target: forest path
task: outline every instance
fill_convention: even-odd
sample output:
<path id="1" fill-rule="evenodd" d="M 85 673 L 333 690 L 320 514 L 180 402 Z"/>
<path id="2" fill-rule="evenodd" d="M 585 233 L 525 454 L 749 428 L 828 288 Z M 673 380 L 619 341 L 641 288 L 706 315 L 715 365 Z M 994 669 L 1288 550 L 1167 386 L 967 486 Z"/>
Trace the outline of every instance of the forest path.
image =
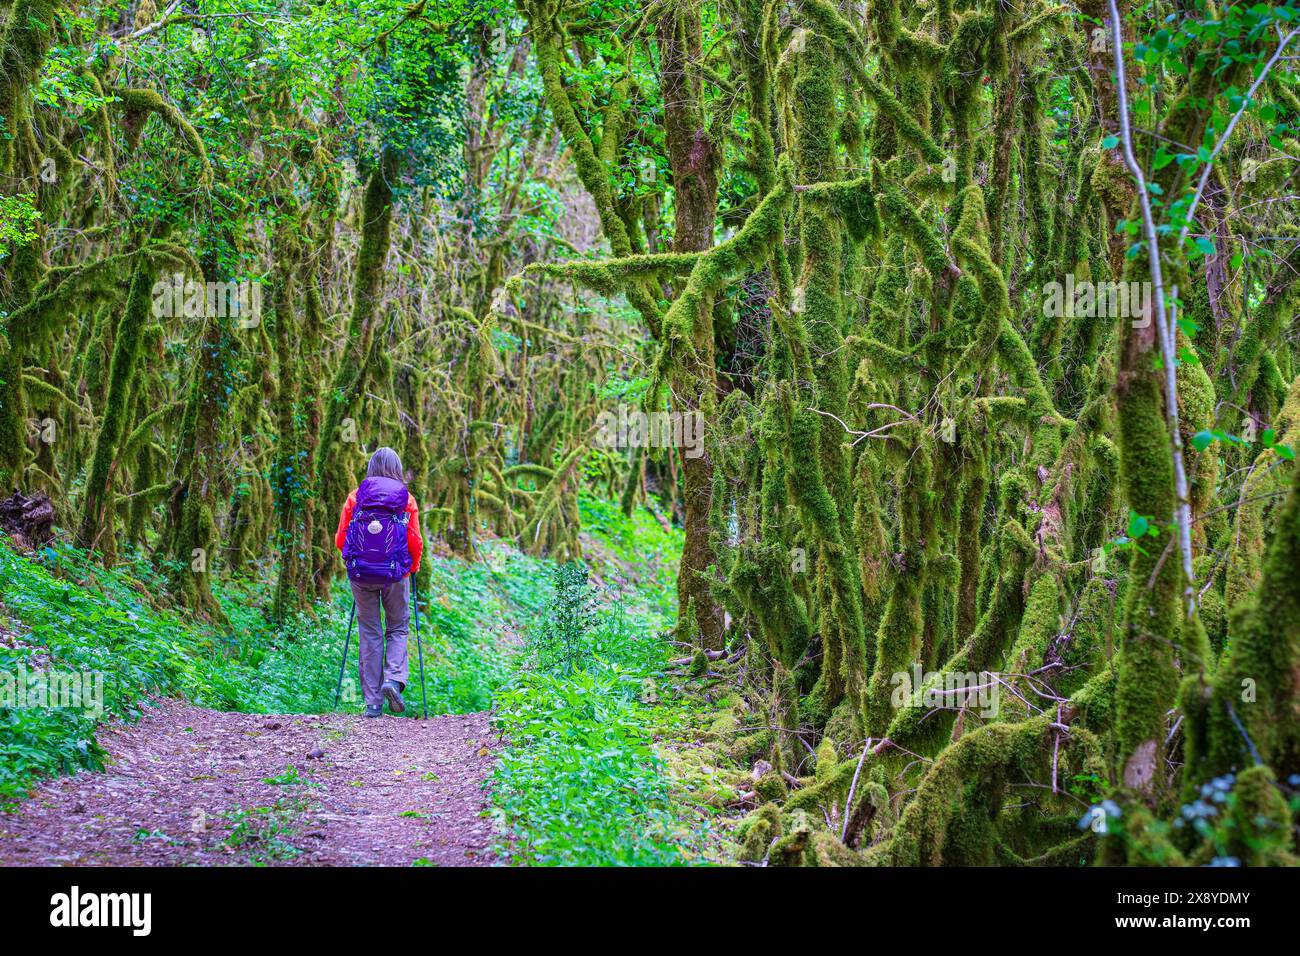
<path id="1" fill-rule="evenodd" d="M 488 848 L 492 826 L 480 815 L 486 803 L 485 782 L 493 763 L 487 714 L 447 715 L 421 720 L 337 714 L 267 715 L 217 712 L 170 700 L 148 708 L 138 723 L 104 725 L 98 739 L 110 756 L 105 771 L 45 780 L 14 814 L 0 814 L 0 865 L 394 865 L 485 865 L 495 861 Z"/>

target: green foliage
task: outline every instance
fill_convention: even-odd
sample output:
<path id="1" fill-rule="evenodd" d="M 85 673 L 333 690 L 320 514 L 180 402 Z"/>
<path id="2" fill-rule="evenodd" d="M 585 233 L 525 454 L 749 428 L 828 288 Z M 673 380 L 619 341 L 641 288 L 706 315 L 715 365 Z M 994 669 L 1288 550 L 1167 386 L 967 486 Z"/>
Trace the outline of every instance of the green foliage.
<path id="1" fill-rule="evenodd" d="M 317 713 L 331 710 L 348 619 L 347 587 L 341 582 L 330 602 L 275 629 L 263 614 L 273 583 L 239 580 L 219 582 L 215 590 L 230 623 L 230 631 L 215 631 L 152 601 L 149 595 L 162 593 L 167 568 L 155 569 L 143 557 L 109 572 L 74 547 L 46 548 L 35 561 L 24 559 L 0 541 L 0 575 L 7 581 L 0 610 L 0 628 L 17 636 L 13 643 L 0 642 L 0 670 L 10 674 L 55 670 L 103 675 L 103 713 L 91 715 L 75 708 L 0 707 L 0 802 L 17 801 L 38 776 L 102 768 L 102 752 L 93 738 L 98 721 L 108 717 L 136 720 L 152 696 L 174 696 L 219 709 L 260 713 Z M 523 625 L 519 618 L 542 606 L 550 590 L 535 585 L 542 563 L 513 553 L 503 562 L 510 580 L 507 592 L 496 588 L 487 564 L 468 566 L 452 559 L 430 558 L 435 600 L 425 602 L 422 629 L 430 714 L 483 710 L 510 670 L 509 632 Z M 422 712 L 417 687 L 409 688 L 407 716 Z M 353 630 L 348 674 L 356 675 L 356 634 Z M 412 674 L 416 673 L 414 640 L 411 636 Z"/>
<path id="2" fill-rule="evenodd" d="M 497 724 L 510 743 L 494 776 L 493 811 L 505 835 L 504 849 L 516 863 L 583 865 L 663 865 L 683 862 L 682 852 L 671 837 L 677 825 L 670 803 L 668 787 L 646 723 L 646 709 L 637 701 L 644 678 L 609 661 L 565 677 L 539 672 L 524 672 L 497 695 Z"/>
<path id="3" fill-rule="evenodd" d="M 97 574 L 84 563 L 84 556 L 71 548 L 45 549 L 38 563 L 21 558 L 0 541 L 0 575 L 6 582 L 3 604 L 5 630 L 16 633 L 20 640 L 0 644 L 0 669 L 9 674 L 53 670 L 103 675 L 103 715 L 132 719 L 139 716 L 148 694 L 200 697 L 206 690 L 197 662 L 203 656 L 215 661 L 217 649 L 180 624 L 175 615 L 156 612 L 128 583 L 125 575 Z M 19 799 L 37 776 L 102 768 L 102 752 L 93 738 L 97 720 L 84 709 L 1 707 L 0 720 L 7 732 L 0 738 L 0 801 Z M 94 575 L 94 579 L 56 576 L 55 569 Z"/>
<path id="4" fill-rule="evenodd" d="M 550 865 L 674 865 L 692 861 L 700 844 L 673 798 L 671 784 L 655 742 L 656 732 L 679 721 L 686 703 L 664 684 L 663 671 L 671 648 L 664 636 L 675 617 L 675 608 L 624 596 L 617 604 L 609 588 L 601 592 L 589 587 L 587 570 L 574 564 L 555 569 L 556 590 L 544 617 L 529 633 L 530 654 L 543 666 L 520 670 L 495 696 L 496 723 L 507 742 L 493 779 L 493 814 L 503 834 L 502 848 L 516 863 Z M 617 511 L 590 500 L 585 503 L 632 540 L 649 532 Z M 672 552 L 653 563 L 670 567 Z M 603 577 L 611 577 L 611 566 L 597 568 Z"/>
<path id="5" fill-rule="evenodd" d="M 229 849 L 245 853 L 252 864 L 260 865 L 291 860 L 301 854 L 302 850 L 290 841 L 296 836 L 295 819 L 305 809 L 306 803 L 299 799 L 282 798 L 270 807 L 237 808 L 226 815 L 231 825 L 230 832 L 223 842 Z"/>
<path id="6" fill-rule="evenodd" d="M 7 257 L 13 250 L 29 243 L 36 239 L 35 224 L 40 220 L 40 213 L 33 205 L 34 196 L 30 194 L 21 194 L 16 196 L 0 196 L 0 259 Z"/>
<path id="7" fill-rule="evenodd" d="M 539 671 L 571 676 L 597 648 L 593 646 L 592 637 L 596 624 L 595 615 L 597 604 L 596 592 L 589 586 L 587 569 L 579 563 L 565 563 L 554 570 L 554 596 L 542 625 L 537 629 L 530 642 Z"/>
<path id="8" fill-rule="evenodd" d="M 509 850 L 519 862 L 654 864 L 687 862 L 699 838 L 687 830 L 656 748 L 655 734 L 680 722 L 686 702 L 658 685 L 671 647 L 662 634 L 675 617 L 671 566 L 680 544 L 680 532 L 665 529 L 644 510 L 626 519 L 616 505 L 585 497 L 581 506 L 592 529 L 595 571 L 606 584 L 597 594 L 584 567 L 531 558 L 501 544 L 484 544 L 484 561 L 472 564 L 433 555 L 421 623 L 430 713 L 482 710 L 494 703 L 509 746 L 494 779 L 494 812 L 508 834 Z M 328 603 L 274 628 L 261 613 L 275 583 L 238 578 L 216 582 L 214 591 L 230 623 L 228 633 L 203 628 L 152 601 L 171 571 L 137 555 L 116 570 L 105 570 L 76 548 L 56 545 L 29 561 L 0 542 L 0 571 L 7 583 L 0 625 L 19 639 L 0 644 L 0 668 L 51 666 L 104 673 L 104 717 L 137 718 L 150 695 L 177 696 L 211 707 L 252 712 L 322 712 L 331 708 L 348 611 L 346 586 L 340 584 Z M 103 768 L 94 735 L 98 720 L 66 708 L 0 708 L 0 798 L 12 804 L 39 776 Z M 274 807 L 237 810 L 228 844 L 257 863 L 293 858 L 291 807 L 283 800 Z M 315 785 L 295 764 L 265 782 L 291 788 Z M 535 662 L 553 646 L 565 647 L 564 666 L 515 670 L 516 663 Z M 527 654 L 516 659 L 510 637 L 532 622 Z M 412 673 L 407 715 L 420 713 L 412 638 Z M 648 547 L 658 558 L 645 562 Z"/>

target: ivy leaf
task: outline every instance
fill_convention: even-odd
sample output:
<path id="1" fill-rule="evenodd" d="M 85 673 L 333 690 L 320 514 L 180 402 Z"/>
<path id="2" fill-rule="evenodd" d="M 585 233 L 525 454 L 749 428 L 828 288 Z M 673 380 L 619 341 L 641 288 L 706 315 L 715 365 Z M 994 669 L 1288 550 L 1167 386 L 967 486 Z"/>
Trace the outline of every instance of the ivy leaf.
<path id="1" fill-rule="evenodd" d="M 1102 142 L 1102 147 L 1105 149 L 1111 149 L 1115 148 L 1119 141 L 1118 137 L 1114 135 L 1111 135 L 1104 138 Z"/>
<path id="2" fill-rule="evenodd" d="M 1264 430 L 1261 436 L 1261 442 L 1265 448 L 1271 448 L 1275 443 L 1276 434 L 1274 429 L 1270 428 Z"/>
<path id="3" fill-rule="evenodd" d="M 1148 519 L 1131 510 L 1130 511 L 1127 532 L 1127 536 L 1134 539 L 1144 536 L 1148 531 L 1150 526 Z"/>
<path id="4" fill-rule="evenodd" d="M 1198 452 L 1203 452 L 1213 442 L 1214 438 L 1213 434 L 1208 430 L 1201 430 L 1191 437 L 1193 446 Z"/>
<path id="5" fill-rule="evenodd" d="M 1295 457 L 1294 453 L 1289 445 L 1281 444 L 1273 445 L 1273 451 L 1285 460 L 1293 461 Z"/>
<path id="6" fill-rule="evenodd" d="M 1202 253 L 1208 256 L 1214 254 L 1216 250 L 1212 241 L 1208 238 L 1202 236 L 1195 239 L 1195 244 Z"/>

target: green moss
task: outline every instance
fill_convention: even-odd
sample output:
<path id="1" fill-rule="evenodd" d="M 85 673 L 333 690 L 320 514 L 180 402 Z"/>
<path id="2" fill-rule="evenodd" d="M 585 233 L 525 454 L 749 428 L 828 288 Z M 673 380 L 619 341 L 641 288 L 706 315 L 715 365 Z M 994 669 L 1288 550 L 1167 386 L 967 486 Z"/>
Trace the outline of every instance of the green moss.
<path id="1" fill-rule="evenodd" d="M 1231 610 L 1229 649 L 1213 680 L 1211 698 L 1205 710 L 1206 759 L 1197 765 L 1197 780 L 1256 762 L 1267 763 L 1279 776 L 1300 773 L 1300 726 L 1294 718 L 1300 703 L 1294 675 L 1300 672 L 1300 579 L 1294 571 L 1300 564 L 1300 470 L 1292 469 L 1290 485 L 1264 559 L 1257 593 L 1243 599 Z"/>
<path id="2" fill-rule="evenodd" d="M 128 128 L 142 129 L 145 118 L 149 115 L 154 115 L 177 133 L 200 164 L 199 183 L 203 188 L 211 188 L 213 181 L 213 172 L 204 143 L 200 135 L 175 105 L 166 101 L 156 91 L 147 89 L 124 89 L 116 91 L 116 106 L 127 114 Z"/>
<path id="3" fill-rule="evenodd" d="M 1060 630 L 1060 590 L 1055 579 L 1049 573 L 1039 577 L 1031 586 L 1017 637 L 1005 660 L 1002 670 L 1011 687 L 1002 689 L 999 719 L 1010 721 L 1025 719 L 1034 713 L 1030 705 L 1037 707 L 1036 678 L 1016 675 L 1033 675 L 1045 664 L 1049 649 Z M 1046 675 L 1049 682 L 1054 675 Z"/>
<path id="4" fill-rule="evenodd" d="M 1127 590 L 1117 673 L 1117 740 L 1125 785 L 1145 794 L 1159 794 L 1165 786 L 1165 767 L 1157 752 L 1167 735 L 1166 716 L 1173 704 L 1178 680 L 1174 662 L 1174 648 L 1179 628 L 1180 569 L 1177 560 L 1160 561 L 1160 547 L 1135 548 L 1129 569 L 1130 580 L 1144 584 Z M 1160 383 L 1152 363 L 1154 327 L 1125 337 L 1117 387 L 1122 477 L 1130 509 L 1162 523 L 1171 519 L 1174 513 L 1173 472 Z"/>
<path id="5" fill-rule="evenodd" d="M 1041 779 L 1045 766 L 1050 763 L 1056 733 L 1048 726 L 1053 717 L 1045 716 L 1014 724 L 994 723 L 965 735 L 944 751 L 924 776 L 915 797 L 903 812 L 885 855 L 889 865 L 990 865 L 996 860 L 996 819 L 1000 813 L 1008 783 L 1025 779 Z M 1096 769 L 1096 741 L 1081 730 L 1062 738 L 1058 754 L 1061 768 Z"/>
<path id="6" fill-rule="evenodd" d="M 761 806 L 742 821 L 737 828 L 736 835 L 741 845 L 737 858 L 742 862 L 759 863 L 767 857 L 769 849 L 782 832 L 781 810 L 778 804 L 768 803 Z"/>
<path id="7" fill-rule="evenodd" d="M 151 315 L 152 293 L 156 271 L 149 258 L 142 256 L 133 274 L 123 314 L 116 330 L 105 403 L 86 486 L 86 494 L 79 526 L 78 541 L 85 548 L 107 548 L 116 531 L 114 526 L 115 502 L 113 466 L 126 431 L 130 409 L 128 398 L 133 389 L 143 347 L 146 326 Z"/>
<path id="8" fill-rule="evenodd" d="M 1247 866 L 1294 866 L 1300 863 L 1294 852 L 1295 848 L 1291 806 L 1269 767 L 1256 765 L 1237 775 L 1231 798 L 1230 820 L 1233 830 L 1224 855 L 1235 857 Z"/>
<path id="9" fill-rule="evenodd" d="M 815 777 L 819 783 L 824 782 L 834 775 L 838 762 L 838 757 L 834 742 L 830 737 L 824 737 L 816 750 Z"/>
<path id="10" fill-rule="evenodd" d="M 324 414 L 315 479 L 317 501 L 334 502 L 345 500 L 353 484 L 351 470 L 343 460 L 344 449 L 339 448 L 343 419 L 357 416 L 353 404 L 365 389 L 368 368 L 366 360 L 373 342 L 383 288 L 383 271 L 390 247 L 393 201 L 392 184 L 397 180 L 399 156 L 386 150 L 368 176 L 361 209 L 363 228 L 356 263 L 352 305 L 343 353 L 336 369 Z M 322 524 L 313 575 L 319 589 L 326 587 L 337 564 L 328 529 Z"/>
<path id="11" fill-rule="evenodd" d="M 756 781 L 754 789 L 756 794 L 760 800 L 766 803 L 783 803 L 788 795 L 788 788 L 779 771 L 770 769 Z"/>

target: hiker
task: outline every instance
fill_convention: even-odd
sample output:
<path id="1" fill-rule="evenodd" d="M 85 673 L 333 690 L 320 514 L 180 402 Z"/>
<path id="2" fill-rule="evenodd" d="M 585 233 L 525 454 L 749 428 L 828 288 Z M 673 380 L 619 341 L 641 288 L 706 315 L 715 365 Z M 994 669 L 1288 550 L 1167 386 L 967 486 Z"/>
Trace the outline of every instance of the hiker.
<path id="1" fill-rule="evenodd" d="M 360 674 L 366 717 L 381 717 L 384 699 L 394 714 L 405 711 L 402 695 L 408 676 L 409 575 L 418 573 L 423 544 L 419 529 L 417 503 L 406 487 L 401 459 L 393 449 L 383 446 L 372 454 L 365 479 L 349 496 L 343 508 L 335 540 L 342 553 L 354 597 L 358 624 Z M 384 622 L 381 630 L 380 611 L 382 606 Z"/>

